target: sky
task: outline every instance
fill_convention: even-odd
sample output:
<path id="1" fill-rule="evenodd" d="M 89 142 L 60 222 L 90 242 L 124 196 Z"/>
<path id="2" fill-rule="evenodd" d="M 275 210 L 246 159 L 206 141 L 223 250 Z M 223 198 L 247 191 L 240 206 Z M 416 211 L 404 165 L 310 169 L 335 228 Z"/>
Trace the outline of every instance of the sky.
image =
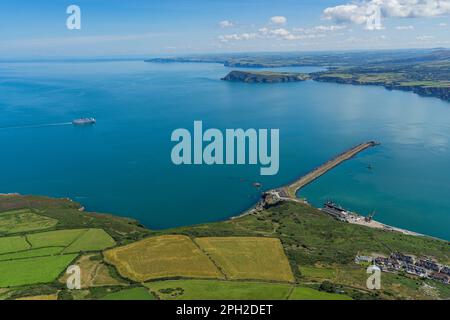
<path id="1" fill-rule="evenodd" d="M 158 56 L 200 53 L 243 52 L 318 51 L 450 47 L 450 0 L 148 0 L 1 0 L 0 5 L 0 58 L 41 57 L 132 56 Z M 66 11 L 70 5 L 78 5 L 81 13 L 81 29 L 68 30 L 66 23 L 70 15 Z"/>

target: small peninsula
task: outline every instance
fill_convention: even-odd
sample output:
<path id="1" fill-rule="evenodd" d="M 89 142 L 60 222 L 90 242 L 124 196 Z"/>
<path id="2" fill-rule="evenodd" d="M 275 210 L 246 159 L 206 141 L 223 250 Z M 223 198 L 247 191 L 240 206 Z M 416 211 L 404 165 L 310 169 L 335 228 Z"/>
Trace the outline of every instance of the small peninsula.
<path id="1" fill-rule="evenodd" d="M 344 84 L 382 86 L 388 90 L 399 90 L 413 92 L 421 96 L 438 98 L 445 101 L 450 101 L 450 50 L 446 48 L 437 48 L 433 49 L 421 49 L 381 51 L 340 52 L 332 53 L 269 53 L 200 55 L 183 57 L 161 58 L 147 59 L 146 62 L 161 63 L 220 63 L 227 67 L 244 68 L 253 68 L 305 67 L 310 66 L 321 67 L 327 70 L 308 74 L 281 72 L 255 71 L 232 71 L 221 80 L 251 83 L 273 83 L 312 80 L 320 82 L 330 82 Z"/>
<path id="2" fill-rule="evenodd" d="M 311 78 L 306 74 L 299 73 L 279 72 L 257 71 L 231 71 L 230 73 L 220 80 L 229 81 L 234 81 L 250 83 L 271 83 L 292 82 L 296 82 L 309 80 Z"/>

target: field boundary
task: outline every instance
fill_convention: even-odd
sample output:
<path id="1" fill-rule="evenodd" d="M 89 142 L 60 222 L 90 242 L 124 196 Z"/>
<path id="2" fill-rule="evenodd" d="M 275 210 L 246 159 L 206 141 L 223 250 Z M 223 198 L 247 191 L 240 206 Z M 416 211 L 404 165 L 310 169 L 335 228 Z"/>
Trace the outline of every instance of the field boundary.
<path id="1" fill-rule="evenodd" d="M 210 256 L 208 252 L 207 252 L 196 242 L 196 238 L 191 238 L 190 236 L 191 241 L 193 242 L 196 247 L 198 247 L 201 252 L 207 256 L 209 260 L 213 263 L 223 276 L 224 276 L 225 280 L 230 280 L 224 271 L 214 259 Z"/>

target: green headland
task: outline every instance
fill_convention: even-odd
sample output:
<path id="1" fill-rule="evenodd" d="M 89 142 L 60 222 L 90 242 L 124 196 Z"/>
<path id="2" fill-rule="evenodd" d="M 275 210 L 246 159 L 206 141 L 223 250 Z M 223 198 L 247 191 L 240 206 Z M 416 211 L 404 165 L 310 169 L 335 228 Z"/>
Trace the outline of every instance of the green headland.
<path id="1" fill-rule="evenodd" d="M 433 259 L 442 264 L 450 263 L 449 242 L 423 236 L 414 236 L 342 222 L 304 203 L 291 201 L 281 202 L 244 216 L 220 222 L 163 230 L 151 230 L 130 219 L 104 214 L 83 211 L 81 205 L 68 199 L 53 199 L 44 197 L 13 195 L 2 195 L 0 199 L 0 224 L 7 218 L 9 226 L 0 236 L 0 299 L 263 299 L 450 299 L 450 287 L 436 280 L 422 278 L 402 272 L 394 273 L 382 273 L 382 290 L 372 291 L 366 288 L 366 265 L 355 264 L 355 256 L 372 254 L 386 256 L 396 252 Z M 65 269 L 71 264 L 78 264 L 82 271 L 81 290 L 67 290 Z M 34 220 L 15 219 L 11 226 L 11 216 L 23 216 L 24 212 L 34 215 Z M 41 228 L 35 223 L 42 220 Z M 164 244 L 164 250 L 160 250 L 160 244 Z"/>

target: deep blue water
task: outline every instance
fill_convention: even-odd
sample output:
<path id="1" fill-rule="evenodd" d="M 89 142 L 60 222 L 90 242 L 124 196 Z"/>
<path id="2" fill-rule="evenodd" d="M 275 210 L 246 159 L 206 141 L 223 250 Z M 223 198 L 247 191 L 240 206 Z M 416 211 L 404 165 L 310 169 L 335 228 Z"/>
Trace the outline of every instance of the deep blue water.
<path id="1" fill-rule="evenodd" d="M 368 150 L 330 172 L 301 191 L 300 195 L 318 207 L 327 199 L 332 199 L 352 210 L 365 214 L 376 210 L 376 219 L 386 223 L 450 240 L 450 104 L 433 98 L 423 98 L 411 93 L 385 90 L 381 88 L 310 82 L 265 85 L 222 82 L 218 80 L 231 70 L 216 64 L 153 64 L 135 61 L 128 62 L 44 63 L 0 63 L 0 137 L 3 151 L 0 157 L 0 192 L 15 192 L 72 198 L 92 210 L 133 217 L 151 228 L 161 228 L 221 220 L 239 213 L 254 204 L 260 192 L 252 186 L 253 181 L 263 182 L 264 190 L 285 184 L 353 145 L 369 140 L 382 141 L 382 146 Z M 260 177 L 258 166 L 174 166 L 170 158 L 172 129 L 192 127 L 194 120 L 202 120 L 205 127 L 226 128 L 280 128 L 280 171 L 277 176 Z M 97 125 L 90 127 L 75 127 L 68 125 L 35 127 L 44 124 L 61 124 L 83 116 L 97 117 Z"/>

